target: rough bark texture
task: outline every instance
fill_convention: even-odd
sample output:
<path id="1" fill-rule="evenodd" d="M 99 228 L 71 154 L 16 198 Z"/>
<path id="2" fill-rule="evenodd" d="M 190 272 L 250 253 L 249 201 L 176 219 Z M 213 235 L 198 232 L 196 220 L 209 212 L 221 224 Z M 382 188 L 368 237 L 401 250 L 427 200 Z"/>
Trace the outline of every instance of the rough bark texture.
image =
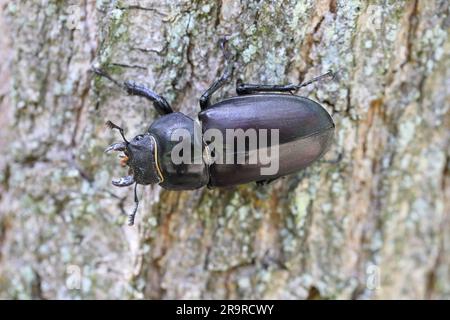
<path id="1" fill-rule="evenodd" d="M 448 0 L 384 1 L 331 0 L 315 1 L 125 1 L 74 1 L 72 8 L 64 1 L 1 1 L 0 150 L 0 298 L 299 298 L 450 298 L 449 114 L 450 100 L 450 13 Z M 231 47 L 236 65 L 235 76 L 250 82 L 275 83 L 299 82 L 330 70 L 339 70 L 338 78 L 305 88 L 301 93 L 323 104 L 336 120 L 336 137 L 327 159 L 344 156 L 338 164 L 319 162 L 304 171 L 261 188 L 246 185 L 230 189 L 169 192 L 155 186 L 140 189 L 142 201 L 135 228 L 126 226 L 124 213 L 132 209 L 132 189 L 119 190 L 110 186 L 110 179 L 123 173 L 116 160 L 103 154 L 104 147 L 118 137 L 104 128 L 105 119 L 125 124 L 130 136 L 145 131 L 156 115 L 151 105 L 139 97 L 130 97 L 105 80 L 96 78 L 88 71 L 93 64 L 101 65 L 118 79 L 141 81 L 166 97 L 177 111 L 196 117 L 199 95 L 221 72 L 224 62 L 216 43 L 220 35 L 232 35 Z M 234 95 L 234 82 L 219 93 L 214 99 Z"/>

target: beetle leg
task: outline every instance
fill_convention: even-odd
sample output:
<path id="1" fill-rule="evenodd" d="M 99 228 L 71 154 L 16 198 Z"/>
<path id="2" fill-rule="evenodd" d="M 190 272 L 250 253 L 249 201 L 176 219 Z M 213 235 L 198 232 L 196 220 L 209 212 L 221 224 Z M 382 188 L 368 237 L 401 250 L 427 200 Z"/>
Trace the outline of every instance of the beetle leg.
<path id="1" fill-rule="evenodd" d="M 312 79 L 308 81 L 301 83 L 297 85 L 294 84 L 278 85 L 254 84 L 242 83 L 242 81 L 237 81 L 236 86 L 236 94 L 241 95 L 250 94 L 260 92 L 287 92 L 292 93 L 297 90 L 308 85 L 323 79 L 324 78 L 329 76 L 334 77 L 335 74 L 330 70 L 326 73 Z"/>
<path id="2" fill-rule="evenodd" d="M 92 67 L 91 70 L 97 75 L 105 78 L 109 80 L 115 84 L 117 86 L 123 89 L 123 87 L 121 83 L 110 76 L 107 72 L 102 69 L 96 67 Z"/>
<path id="3" fill-rule="evenodd" d="M 143 85 L 137 84 L 133 82 L 128 81 L 121 83 L 113 78 L 105 71 L 99 68 L 93 67 L 92 70 L 96 75 L 103 77 L 111 81 L 116 85 L 121 88 L 127 91 L 128 94 L 133 95 L 140 96 L 145 98 L 153 102 L 155 108 L 160 115 L 168 114 L 173 112 L 171 107 L 165 98 L 157 94 Z"/>
<path id="4" fill-rule="evenodd" d="M 259 187 L 270 184 L 271 183 L 277 180 L 282 177 L 279 177 L 275 178 L 263 180 L 256 181 L 256 185 Z"/>
<path id="5" fill-rule="evenodd" d="M 151 101 L 152 101 L 157 111 L 161 116 L 166 114 L 173 113 L 173 110 L 165 98 L 157 94 L 143 85 L 137 84 L 127 80 L 124 84 L 125 88 L 130 95 L 142 96 Z"/>
<path id="6" fill-rule="evenodd" d="M 232 75 L 234 66 L 231 60 L 231 54 L 226 48 L 227 41 L 226 38 L 220 39 L 220 46 L 224 56 L 226 65 L 223 74 L 204 92 L 200 98 L 200 106 L 201 110 L 205 110 L 211 105 L 210 100 L 211 96 L 219 89 L 225 85 L 230 79 Z"/>
<path id="7" fill-rule="evenodd" d="M 257 92 L 292 92 L 296 90 L 297 90 L 296 85 L 292 84 L 282 85 L 273 85 L 257 84 L 253 84 L 243 83 L 239 80 L 236 84 L 236 93 L 239 95 L 251 94 Z"/>

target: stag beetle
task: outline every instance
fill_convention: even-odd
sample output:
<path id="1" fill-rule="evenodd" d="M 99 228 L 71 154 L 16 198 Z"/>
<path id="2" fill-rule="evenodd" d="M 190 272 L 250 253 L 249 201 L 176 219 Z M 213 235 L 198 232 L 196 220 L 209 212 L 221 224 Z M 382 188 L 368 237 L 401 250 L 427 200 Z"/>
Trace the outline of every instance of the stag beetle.
<path id="1" fill-rule="evenodd" d="M 159 184 L 163 188 L 171 190 L 190 190 L 204 187 L 224 187 L 247 183 L 254 181 L 261 185 L 303 169 L 321 157 L 329 149 L 334 133 L 334 123 L 330 115 L 320 104 L 305 97 L 294 95 L 295 91 L 323 78 L 334 75 L 332 70 L 307 82 L 297 84 L 277 85 L 247 84 L 237 80 L 236 87 L 237 96 L 211 104 L 211 96 L 226 83 L 230 80 L 233 72 L 233 65 L 230 61 L 230 54 L 226 47 L 226 41 L 222 41 L 221 46 L 226 62 L 224 73 L 202 95 L 200 99 L 201 111 L 198 115 L 201 125 L 201 138 L 195 137 L 196 121 L 182 113 L 173 111 L 166 99 L 144 86 L 128 81 L 121 83 L 117 81 L 100 68 L 92 68 L 95 73 L 112 81 L 131 95 L 141 96 L 151 101 L 160 117 L 150 125 L 146 133 L 135 136 L 131 141 L 127 140 L 123 129 L 110 121 L 106 122 L 109 128 L 119 130 L 124 142 L 112 143 L 104 152 L 116 151 L 121 153 L 121 165 L 129 167 L 128 175 L 112 181 L 113 186 L 124 187 L 134 184 L 134 195 L 135 207 L 129 218 L 128 224 L 133 225 L 139 202 L 137 195 L 137 185 Z M 229 129 L 278 130 L 277 153 L 278 171 L 267 175 L 261 175 L 261 163 L 217 163 L 211 161 L 211 156 L 215 157 L 214 152 L 223 151 L 216 147 L 212 153 L 209 146 L 211 142 L 204 139 L 204 135 L 210 128 L 223 133 Z M 201 161 L 174 163 L 172 156 L 173 149 L 179 141 L 173 139 L 172 134 L 179 129 L 183 129 L 191 135 L 190 146 L 202 150 Z M 224 145 L 229 145 L 237 137 L 224 138 Z M 234 146 L 231 152 L 234 158 L 238 152 Z M 249 158 L 249 151 L 245 150 L 245 158 Z M 257 141 L 257 150 L 262 141 Z"/>

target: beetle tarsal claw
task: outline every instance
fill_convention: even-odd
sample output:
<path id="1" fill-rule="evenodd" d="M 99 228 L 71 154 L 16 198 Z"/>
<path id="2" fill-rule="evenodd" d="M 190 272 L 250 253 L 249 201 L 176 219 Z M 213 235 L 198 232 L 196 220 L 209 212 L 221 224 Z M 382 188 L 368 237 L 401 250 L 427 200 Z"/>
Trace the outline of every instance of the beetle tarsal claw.
<path id="1" fill-rule="evenodd" d="M 119 143 L 114 143 L 107 147 L 104 152 L 107 153 L 111 151 L 125 151 L 126 149 L 126 144 L 123 142 L 117 142 Z"/>
<path id="2" fill-rule="evenodd" d="M 132 175 L 128 175 L 128 176 L 120 178 L 121 179 L 113 179 L 112 182 L 113 185 L 119 187 L 126 187 L 131 185 L 136 182 L 135 181 L 134 177 Z"/>

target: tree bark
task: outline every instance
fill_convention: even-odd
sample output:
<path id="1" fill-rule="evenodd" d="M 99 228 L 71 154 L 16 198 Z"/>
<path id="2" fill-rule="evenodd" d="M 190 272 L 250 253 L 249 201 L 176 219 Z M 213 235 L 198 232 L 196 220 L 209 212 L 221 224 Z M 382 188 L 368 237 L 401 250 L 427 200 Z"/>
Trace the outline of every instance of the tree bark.
<path id="1" fill-rule="evenodd" d="M 448 1 L 359 1 L 355 0 L 289 1 L 89 1 L 55 1 L 1 1 L 0 78 L 0 150 L 4 156 L 0 166 L 0 298 L 88 298 L 305 299 L 450 298 L 450 186 L 449 173 L 450 115 L 450 10 Z M 337 135 L 325 159 L 332 160 L 342 153 L 342 160 L 336 164 L 320 161 L 305 170 L 258 189 L 252 184 L 232 188 L 178 192 L 162 190 L 159 186 L 140 188 L 141 204 L 134 228 L 126 226 L 126 215 L 133 207 L 133 189 L 119 190 L 110 185 L 111 178 L 123 174 L 116 161 L 101 152 L 118 137 L 103 126 L 107 118 L 126 127 L 128 136 L 144 132 L 157 115 L 152 106 L 141 98 L 129 96 L 108 81 L 95 77 L 89 70 L 94 65 L 102 67 L 119 80 L 133 80 L 144 83 L 168 99 L 174 109 L 196 118 L 199 96 L 223 70 L 223 58 L 217 44 L 222 35 L 229 35 L 235 66 L 234 78 L 256 83 L 297 83 L 333 69 L 340 71 L 334 80 L 317 83 L 299 92 L 322 104 L 334 117 Z M 214 101 L 234 94 L 234 81 L 218 93 Z"/>

